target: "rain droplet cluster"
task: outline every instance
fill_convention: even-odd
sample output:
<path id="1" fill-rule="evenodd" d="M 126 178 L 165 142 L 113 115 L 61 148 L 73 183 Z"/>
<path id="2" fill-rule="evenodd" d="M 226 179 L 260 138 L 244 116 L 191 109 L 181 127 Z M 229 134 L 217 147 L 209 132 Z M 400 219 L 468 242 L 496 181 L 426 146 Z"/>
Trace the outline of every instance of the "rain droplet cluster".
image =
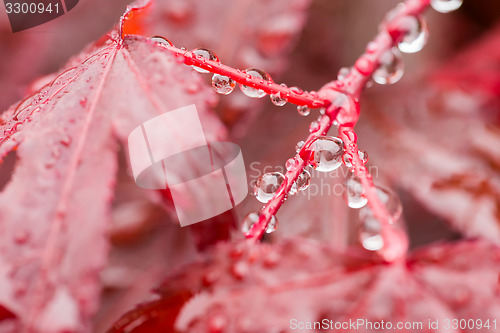
<path id="1" fill-rule="evenodd" d="M 236 84 L 235 80 L 227 76 L 215 73 L 212 77 L 212 86 L 215 92 L 222 95 L 227 95 L 234 91 Z M 218 56 L 211 50 L 204 48 L 197 48 L 189 52 L 185 48 L 181 48 L 186 54 L 190 54 L 202 61 L 210 61 L 220 63 Z M 274 82 L 268 73 L 260 69 L 254 68 L 239 71 L 245 74 L 248 79 L 256 79 L 260 80 L 260 84 L 270 84 Z M 261 89 L 247 85 L 239 84 L 240 90 L 247 96 L 253 98 L 262 98 L 268 94 Z M 291 92 L 278 92 L 274 94 L 270 94 L 270 99 L 273 104 L 277 106 L 284 106 L 288 101 Z M 173 43 L 169 40 L 161 36 L 153 36 L 149 38 L 161 47 L 174 47 Z M 296 107 L 298 112 L 301 116 L 306 116 L 310 114 L 310 108 L 306 105 L 300 105 Z M 192 65 L 191 67 L 196 71 L 200 73 L 210 73 L 209 70 Z M 290 90 L 299 95 L 305 92 L 298 87 L 291 87 Z M 204 62 L 209 67 L 211 67 L 210 63 Z M 280 85 L 287 88 L 285 84 Z"/>
<path id="2" fill-rule="evenodd" d="M 422 50 L 427 42 L 429 35 L 428 25 L 424 17 L 420 15 L 418 16 L 407 16 L 400 19 L 398 23 L 400 28 L 404 33 L 403 37 L 397 47 L 387 51 L 380 57 L 378 69 L 373 73 L 372 77 L 375 82 L 379 84 L 393 84 L 400 80 L 404 72 L 404 67 L 401 52 L 406 53 L 414 53 Z M 437 12 L 447 13 L 458 9 L 462 4 L 463 0 L 431 0 L 431 5 Z M 339 80 L 349 72 L 343 69 L 339 73 Z M 373 51 L 375 45 L 368 45 L 367 52 Z"/>
<path id="3" fill-rule="evenodd" d="M 319 136 L 305 148 L 305 141 L 298 142 L 295 148 L 298 156 L 287 160 L 285 165 L 287 172 L 295 172 L 302 162 L 299 157 L 304 149 L 308 150 L 310 158 L 307 166 L 319 172 L 330 172 L 335 170 L 343 164 L 352 172 L 345 181 L 344 199 L 350 208 L 360 209 L 359 216 L 360 221 L 359 236 L 360 243 L 368 251 L 378 251 L 384 247 L 384 240 L 382 236 L 382 225 L 367 204 L 368 200 L 364 195 L 364 189 L 361 181 L 354 173 L 356 166 L 356 160 L 360 161 L 363 168 L 368 160 L 368 154 L 363 151 L 358 151 L 356 145 L 357 138 L 354 132 L 350 131 L 344 133 L 352 143 L 347 148 L 339 137 L 325 136 Z M 420 51 L 428 41 L 428 28 L 424 16 L 403 16 L 398 23 L 404 35 L 397 46 L 384 52 L 380 57 L 378 67 L 372 74 L 372 80 L 379 84 L 393 84 L 400 80 L 404 72 L 404 68 L 401 52 L 408 53 L 414 53 Z M 287 178 L 281 172 L 269 172 L 259 177 L 254 184 L 254 194 L 260 202 L 267 203 L 276 195 L 287 188 Z M 392 191 L 376 185 L 376 194 L 390 216 L 389 223 L 394 224 L 401 217 L 402 207 L 398 196 Z M 212 87 L 218 94 L 227 95 L 234 90 L 236 83 L 232 78 L 215 73 L 212 78 Z M 311 182 L 311 172 L 305 167 L 284 197 L 295 194 L 308 188 Z M 458 9 L 464 0 L 431 0 L 431 5 L 435 10 L 445 13 Z M 269 74 L 260 69 L 252 68 L 243 71 L 249 79 L 254 78 L 261 80 L 261 84 L 273 82 Z M 251 212 L 243 219 L 242 230 L 247 235 L 261 218 L 260 213 Z M 250 98 L 261 98 L 265 96 L 266 92 L 256 87 L 239 84 L 241 91 Z M 191 52 L 199 58 L 212 61 L 219 62 L 219 58 L 209 49 L 197 48 Z M 287 95 L 280 92 L 270 95 L 271 102 L 278 107 L 287 104 Z M 266 228 L 266 233 L 272 233 L 278 227 L 278 221 L 273 214 Z M 159 36 L 155 36 L 150 38 L 162 46 L 174 46 L 169 40 Z M 338 83 L 344 80 L 351 72 L 351 68 L 342 68 L 338 74 Z M 300 115 L 305 116 L 310 115 L 310 108 L 306 105 L 298 105 L 297 110 Z M 311 122 L 309 129 L 311 133 L 317 132 L 321 127 L 320 120 Z M 372 53 L 376 51 L 377 45 L 371 42 L 367 47 L 367 52 Z M 193 66 L 196 71 L 208 74 L 208 70 Z M 290 90 L 302 95 L 302 90 L 293 86 Z M 360 71 L 364 67 L 362 63 L 357 63 L 355 67 Z M 359 158 L 355 159 L 355 153 Z"/>

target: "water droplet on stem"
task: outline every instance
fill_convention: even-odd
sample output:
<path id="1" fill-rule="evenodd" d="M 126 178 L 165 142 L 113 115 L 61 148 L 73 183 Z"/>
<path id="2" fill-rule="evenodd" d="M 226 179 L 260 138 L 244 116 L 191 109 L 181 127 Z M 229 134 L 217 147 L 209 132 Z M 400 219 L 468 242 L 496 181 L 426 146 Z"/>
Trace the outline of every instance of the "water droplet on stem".
<path id="1" fill-rule="evenodd" d="M 272 173 L 267 173 L 259 177 L 256 181 L 254 187 L 254 193 L 257 199 L 261 202 L 266 203 L 270 200 L 277 191 L 285 179 L 284 175 L 278 172 L 270 172 Z"/>
<path id="2" fill-rule="evenodd" d="M 256 98 L 261 98 L 265 96 L 266 92 L 263 90 L 251 87 L 241 84 L 240 83 L 240 88 L 243 93 L 249 97 Z M 248 69 L 244 71 L 250 77 L 254 77 L 258 79 L 260 79 L 264 81 L 272 81 L 270 77 L 265 71 L 258 69 Z"/>
<path id="3" fill-rule="evenodd" d="M 161 36 L 154 36 L 150 37 L 150 39 L 155 42 L 159 45 L 164 46 L 168 46 L 172 47 L 173 45 L 173 43 L 169 40 Z"/>
<path id="4" fill-rule="evenodd" d="M 298 107 L 297 105 L 297 110 L 300 116 L 306 116 L 310 114 L 310 108 L 306 105 L 299 105 Z"/>
<path id="5" fill-rule="evenodd" d="M 317 171 L 324 172 L 329 172 L 334 170 L 338 168 L 342 163 L 342 156 L 344 152 L 344 146 L 343 142 L 340 138 L 336 137 L 332 137 L 322 136 L 317 139 L 312 145 L 313 157 L 313 166 Z"/>
<path id="6" fill-rule="evenodd" d="M 214 74 L 212 78 L 212 86 L 214 90 L 218 93 L 223 95 L 227 95 L 231 93 L 234 89 L 236 85 L 235 81 L 232 78 L 218 74 Z"/>
<path id="7" fill-rule="evenodd" d="M 375 70 L 372 76 L 373 80 L 379 84 L 393 84 L 400 80 L 404 73 L 404 65 L 400 51 L 396 48 L 392 48 L 381 55 L 379 67 Z"/>
<path id="8" fill-rule="evenodd" d="M 405 32 L 402 41 L 398 45 L 399 51 L 406 53 L 414 53 L 420 51 L 424 47 L 427 42 L 428 38 L 428 27 L 425 19 L 421 16 L 416 17 L 414 16 L 408 16 L 401 19 L 400 23 L 401 29 Z"/>
<path id="9" fill-rule="evenodd" d="M 461 7 L 463 0 L 431 0 L 431 5 L 433 8 L 435 10 L 442 13 L 448 13 L 457 9 Z"/>
<path id="10" fill-rule="evenodd" d="M 364 207 L 367 203 L 368 200 L 363 196 L 364 190 L 360 180 L 356 175 L 350 174 L 347 178 L 345 184 L 344 198 L 346 202 L 350 208 L 354 208 L 356 209 Z"/>
<path id="11" fill-rule="evenodd" d="M 213 51 L 203 48 L 197 48 L 192 51 L 192 52 L 196 57 L 208 60 L 219 62 L 219 58 L 217 56 Z M 192 66 L 193 69 L 200 73 L 209 73 L 209 71 L 205 69 L 196 66 Z"/>

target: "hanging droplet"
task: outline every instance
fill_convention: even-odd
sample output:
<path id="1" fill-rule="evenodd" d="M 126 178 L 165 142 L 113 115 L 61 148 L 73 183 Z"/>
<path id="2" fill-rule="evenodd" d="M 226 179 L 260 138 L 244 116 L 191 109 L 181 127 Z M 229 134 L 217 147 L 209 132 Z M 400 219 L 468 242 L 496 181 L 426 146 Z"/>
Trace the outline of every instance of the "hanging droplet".
<path id="1" fill-rule="evenodd" d="M 247 214 L 243 221 L 241 228 L 242 232 L 246 234 L 251 230 L 254 225 L 258 222 L 259 218 L 259 213 L 254 212 L 250 212 L 252 213 Z"/>
<path id="2" fill-rule="evenodd" d="M 310 114 L 310 108 L 306 105 L 300 105 L 296 107 L 298 112 L 301 116 L 306 116 Z"/>
<path id="3" fill-rule="evenodd" d="M 270 95 L 270 98 L 273 104 L 277 106 L 284 106 L 287 102 L 286 98 L 283 97 L 281 92 L 278 92 L 278 93 Z M 281 86 L 286 87 L 286 84 L 282 83 Z"/>
<path id="4" fill-rule="evenodd" d="M 279 106 L 284 106 L 287 102 L 287 100 L 286 99 L 281 97 L 281 93 L 279 92 L 276 94 L 271 94 L 270 97 L 271 100 L 274 105 Z"/>
<path id="5" fill-rule="evenodd" d="M 296 169 L 299 163 L 299 161 L 295 158 L 291 158 L 286 161 L 285 166 L 288 171 L 292 171 Z"/>
<path id="6" fill-rule="evenodd" d="M 347 177 L 345 185 L 344 198 L 346 202 L 350 208 L 354 208 L 356 209 L 364 207 L 367 203 L 367 199 L 363 196 L 364 191 L 360 179 L 356 176 L 351 174 Z"/>
<path id="7" fill-rule="evenodd" d="M 251 87 L 241 84 L 240 83 L 240 88 L 243 93 L 249 97 L 256 98 L 261 98 L 265 96 L 266 95 L 265 91 Z M 265 72 L 259 69 L 248 69 L 244 71 L 248 76 L 254 77 L 260 79 L 264 81 L 271 81 L 270 76 Z"/>
<path id="8" fill-rule="evenodd" d="M 397 194 L 391 190 L 387 188 L 379 186 L 376 186 L 377 195 L 382 203 L 384 204 L 386 208 L 388 213 L 390 214 L 391 218 L 390 222 L 393 223 L 397 221 L 400 217 L 402 213 L 402 205 Z"/>
<path id="9" fill-rule="evenodd" d="M 150 39 L 155 42 L 159 45 L 161 45 L 173 47 L 173 43 L 169 40 L 161 36 L 154 36 L 150 37 Z"/>
<path id="10" fill-rule="evenodd" d="M 212 86 L 214 90 L 218 93 L 223 95 L 227 95 L 231 93 L 234 89 L 236 84 L 234 80 L 232 78 L 218 74 L 214 74 L 212 78 Z"/>
<path id="11" fill-rule="evenodd" d="M 278 172 L 270 172 L 272 173 L 267 173 L 261 176 L 256 180 L 254 188 L 254 193 L 257 199 L 263 203 L 267 203 L 273 196 L 284 181 L 285 179 L 284 175 Z"/>
<path id="12" fill-rule="evenodd" d="M 306 190 L 309 186 L 311 182 L 311 176 L 309 172 L 310 171 L 304 170 L 303 171 L 299 176 L 294 184 L 295 186 L 296 184 L 297 189 L 301 191 Z"/>
<path id="13" fill-rule="evenodd" d="M 337 79 L 340 81 L 344 80 L 347 76 L 350 73 L 351 69 L 346 67 L 341 67 L 337 75 Z"/>
<path id="14" fill-rule="evenodd" d="M 353 156 L 351 153 L 347 153 L 346 151 L 342 157 L 342 161 L 347 168 L 352 169 L 354 165 L 353 162 Z M 366 164 L 368 160 L 368 154 L 364 151 L 358 151 L 358 155 L 361 160 L 363 164 Z"/>
<path id="15" fill-rule="evenodd" d="M 202 58 L 208 60 L 215 61 L 219 62 L 219 59 L 215 53 L 210 50 L 203 48 L 197 48 L 192 51 L 193 54 L 199 58 Z M 194 70 L 195 70 L 200 73 L 209 73 L 209 71 L 199 67 L 193 66 L 192 66 Z"/>
<path id="16" fill-rule="evenodd" d="M 402 207 L 401 203 L 397 194 L 390 190 L 384 187 L 376 186 L 376 190 L 377 196 L 382 204 L 384 205 L 387 212 L 390 216 L 389 224 L 390 223 L 394 224 L 400 217 L 402 213 Z M 363 219 L 374 216 L 373 212 L 369 206 L 364 206 L 360 211 L 360 218 Z"/>
<path id="17" fill-rule="evenodd" d="M 340 138 L 336 137 L 328 137 L 324 136 L 318 138 L 313 144 L 312 146 L 314 162 L 313 161 L 313 166 L 317 171 L 324 172 L 329 172 L 334 170 L 338 168 L 342 163 L 342 156 L 344 152 L 344 146 L 343 142 Z"/>
<path id="18" fill-rule="evenodd" d="M 384 241 L 381 234 L 381 224 L 377 219 L 372 216 L 360 220 L 361 224 L 359 234 L 359 238 L 362 245 L 366 250 L 373 251 L 377 251 L 383 248 L 384 244 Z"/>
<path id="19" fill-rule="evenodd" d="M 295 149 L 295 150 L 298 154 L 304 145 L 305 143 L 304 141 L 300 141 L 296 144 Z"/>
<path id="20" fill-rule="evenodd" d="M 270 220 L 266 228 L 265 232 L 269 234 L 270 233 L 274 232 L 277 228 L 278 226 L 278 222 L 277 218 L 273 215 Z"/>
<path id="21" fill-rule="evenodd" d="M 368 162 L 368 157 L 369 159 L 368 153 L 365 151 L 358 151 L 358 155 L 364 165 L 365 164 Z"/>
<path id="22" fill-rule="evenodd" d="M 399 51 L 406 53 L 414 53 L 420 51 L 424 47 L 427 42 L 428 38 L 428 29 L 427 24 L 425 20 L 422 16 L 414 17 L 416 16 L 408 16 L 401 19 L 402 30 L 405 31 L 405 35 L 402 40 L 398 45 Z"/>
<path id="23" fill-rule="evenodd" d="M 433 8 L 435 10 L 442 13 L 448 13 L 457 9 L 462 5 L 463 1 L 464 0 L 431 0 L 431 5 Z"/>
<path id="24" fill-rule="evenodd" d="M 312 133 L 317 132 L 320 128 L 320 123 L 317 121 L 312 121 L 309 127 L 309 132 Z"/>
<path id="25" fill-rule="evenodd" d="M 373 73 L 372 77 L 375 82 L 379 84 L 391 84 L 395 83 L 400 80 L 403 75 L 404 71 L 404 65 L 400 51 L 396 48 L 392 48 L 381 55 L 380 60 L 380 64 L 378 68 Z"/>
<path id="26" fill-rule="evenodd" d="M 308 170 L 303 170 L 303 172 L 298 176 L 297 181 L 293 183 L 289 192 L 290 196 L 295 194 L 299 191 L 303 191 L 307 189 L 309 187 L 311 180 L 311 176 Z"/>

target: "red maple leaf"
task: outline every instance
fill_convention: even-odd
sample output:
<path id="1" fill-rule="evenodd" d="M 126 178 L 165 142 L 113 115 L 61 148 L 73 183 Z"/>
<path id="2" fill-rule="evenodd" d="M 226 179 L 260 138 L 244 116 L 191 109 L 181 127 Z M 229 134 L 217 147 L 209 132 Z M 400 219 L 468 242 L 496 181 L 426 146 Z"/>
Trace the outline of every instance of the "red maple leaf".
<path id="1" fill-rule="evenodd" d="M 172 109 L 195 103 L 203 123 L 207 139 L 216 141 L 225 137 L 225 129 L 208 108 L 214 103 L 214 96 L 186 66 L 180 65 L 172 55 L 145 37 L 128 37 L 124 39 L 113 32 L 80 57 L 83 61 L 72 60 L 73 67 L 66 70 L 39 92 L 7 110 L 2 116 L 0 154 L 4 156 L 15 148 L 18 161 L 11 179 L 0 196 L 3 243 L 7 245 L 1 255 L 1 282 L 5 287 L 1 296 L 0 304 L 16 316 L 21 325 L 39 331 L 79 331 L 88 326 L 90 318 L 96 311 L 99 292 L 98 273 L 106 261 L 108 246 L 106 234 L 110 217 L 110 207 L 117 168 L 117 154 L 120 142 L 125 142 L 131 130 L 146 120 Z M 56 312 L 65 310 L 65 316 L 53 316 Z"/>
<path id="2" fill-rule="evenodd" d="M 430 245 L 414 253 L 404 260 L 388 264 L 367 253 L 354 249 L 339 251 L 326 245 L 295 238 L 275 245 L 239 243 L 219 245 L 205 258 L 165 280 L 157 292 L 161 299 L 140 306 L 120 319 L 109 332 L 245 332 L 283 332 L 304 331 L 315 322 L 333 326 L 313 326 L 317 330 L 352 332 L 372 332 L 371 326 L 385 324 L 383 332 L 390 332 L 400 323 L 407 325 L 403 331 L 442 332 L 448 325 L 452 331 L 453 319 L 474 319 L 474 324 L 462 332 L 485 331 L 487 321 L 491 329 L 500 312 L 498 289 L 500 249 L 482 240 Z M 437 321 L 439 326 L 428 326 Z"/>

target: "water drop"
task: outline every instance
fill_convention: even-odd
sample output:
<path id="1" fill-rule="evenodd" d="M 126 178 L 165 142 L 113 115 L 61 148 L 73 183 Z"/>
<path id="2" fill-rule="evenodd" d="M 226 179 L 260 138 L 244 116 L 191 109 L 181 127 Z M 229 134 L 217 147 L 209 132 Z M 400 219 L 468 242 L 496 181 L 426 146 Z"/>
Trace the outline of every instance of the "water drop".
<path id="1" fill-rule="evenodd" d="M 312 121 L 309 127 L 309 132 L 312 133 L 317 132 L 320 128 L 320 123 L 317 121 Z"/>
<path id="2" fill-rule="evenodd" d="M 278 92 L 278 93 L 270 95 L 270 98 L 273 104 L 277 106 L 284 106 L 287 102 L 286 98 L 283 97 L 281 92 Z M 284 84 L 280 84 L 285 87 L 287 86 Z"/>
<path id="3" fill-rule="evenodd" d="M 381 234 L 381 226 L 379 221 L 375 217 L 371 216 L 360 220 L 361 224 L 359 236 L 360 241 L 362 245 L 366 250 L 373 251 L 377 251 L 383 248 L 384 244 L 384 241 Z"/>
<path id="4" fill-rule="evenodd" d="M 356 61 L 354 66 L 357 71 L 363 75 L 369 75 L 371 70 L 372 70 L 373 64 L 374 63 L 365 56 L 362 56 Z"/>
<path id="5" fill-rule="evenodd" d="M 256 181 L 254 187 L 254 193 L 257 199 L 263 203 L 267 203 L 273 196 L 284 181 L 285 179 L 284 175 L 278 172 L 270 172 L 272 173 L 267 173 L 259 177 Z"/>
<path id="6" fill-rule="evenodd" d="M 304 141 L 300 141 L 296 144 L 295 149 L 295 150 L 298 154 L 304 145 L 305 143 Z"/>
<path id="7" fill-rule="evenodd" d="M 173 43 L 169 40 L 161 36 L 153 36 L 149 38 L 158 44 L 158 45 L 167 46 L 173 47 Z"/>
<path id="8" fill-rule="evenodd" d="M 462 5 L 463 1 L 464 0 L 431 0 L 431 5 L 433 8 L 435 10 L 442 13 L 448 13 L 457 9 Z"/>
<path id="9" fill-rule="evenodd" d="M 344 146 L 343 142 L 340 138 L 336 137 L 330 137 L 322 136 L 317 139 L 312 145 L 313 155 L 314 161 L 313 166 L 317 171 L 324 172 L 329 172 L 334 170 L 338 168 L 342 163 L 342 156 L 344 152 Z"/>
<path id="10" fill-rule="evenodd" d="M 344 164 L 344 165 L 350 169 L 352 169 L 354 165 L 353 160 L 353 155 L 350 153 L 346 153 L 342 156 L 342 160 Z M 368 160 L 368 154 L 364 151 L 358 151 L 358 155 L 361 160 L 363 164 L 366 164 Z"/>
<path id="11" fill-rule="evenodd" d="M 270 233 L 274 232 L 277 228 L 278 226 L 278 222 L 277 218 L 273 215 L 270 220 L 266 228 L 265 232 L 269 234 Z"/>
<path id="12" fill-rule="evenodd" d="M 402 28 L 405 32 L 403 39 L 398 45 L 400 51 L 406 53 L 414 53 L 420 51 L 424 47 L 427 42 L 428 38 L 428 29 L 427 24 L 425 20 L 422 16 L 417 17 L 413 16 L 408 16 L 401 19 Z"/>
<path id="13" fill-rule="evenodd" d="M 397 194 L 390 190 L 384 187 L 376 186 L 376 193 L 380 201 L 385 207 L 390 217 L 389 223 L 394 224 L 400 217 L 402 213 L 402 207 L 401 203 Z M 370 217 L 374 217 L 374 214 L 369 206 L 364 206 L 360 211 L 360 219 L 366 219 Z"/>
<path id="14" fill-rule="evenodd" d="M 346 67 L 342 67 L 339 71 L 337 75 L 337 79 L 340 81 L 344 80 L 349 74 L 351 70 L 351 69 Z"/>
<path id="15" fill-rule="evenodd" d="M 290 195 L 294 195 L 299 192 L 297 191 L 302 191 L 306 190 L 309 186 L 311 182 L 311 175 L 309 171 L 305 170 L 303 170 L 301 174 L 298 176 L 297 180 L 293 183 L 289 192 Z"/>
<path id="16" fill-rule="evenodd" d="M 243 221 L 241 228 L 241 229 L 243 232 L 243 233 L 247 234 L 258 221 L 259 219 L 259 214 L 255 212 L 250 212 L 252 213 L 247 214 Z"/>
<path id="17" fill-rule="evenodd" d="M 218 74 L 214 74 L 212 78 L 212 86 L 214 90 L 218 93 L 223 95 L 227 95 L 231 93 L 234 89 L 236 84 L 234 80 L 232 78 Z"/>
<path id="18" fill-rule="evenodd" d="M 302 95 L 304 93 L 303 90 L 298 87 L 294 86 L 289 89 L 291 90 L 295 93 L 299 95 Z"/>
<path id="19" fill-rule="evenodd" d="M 333 98 L 332 105 L 338 109 L 338 113 L 336 119 L 337 124 L 344 126 L 353 126 L 357 121 L 359 117 L 360 110 L 358 102 L 354 98 L 343 93 L 338 92 Z"/>
<path id="20" fill-rule="evenodd" d="M 404 65 L 400 51 L 396 48 L 392 48 L 381 55 L 379 67 L 373 73 L 372 77 L 375 82 L 379 84 L 391 84 L 395 83 L 400 80 L 403 75 L 404 71 Z"/>
<path id="21" fill-rule="evenodd" d="M 291 158 L 286 161 L 285 166 L 288 171 L 294 171 L 297 167 L 299 163 L 299 161 L 295 158 Z"/>
<path id="22" fill-rule="evenodd" d="M 376 186 L 377 195 L 382 203 L 384 204 L 386 208 L 388 213 L 390 214 L 391 218 L 390 222 L 393 223 L 399 219 L 402 213 L 402 205 L 397 194 L 391 190 L 380 186 Z"/>
<path id="23" fill-rule="evenodd" d="M 358 155 L 364 165 L 365 164 L 368 162 L 368 157 L 369 159 L 368 153 L 365 151 L 358 151 Z"/>
<path id="24" fill-rule="evenodd" d="M 261 98 L 265 96 L 267 94 L 263 90 L 251 87 L 241 84 L 240 83 L 240 88 L 243 93 L 249 97 L 256 98 Z M 250 77 L 254 77 L 258 79 L 260 79 L 264 81 L 271 81 L 270 77 L 267 73 L 262 70 L 258 69 L 248 69 L 244 71 Z"/>
<path id="25" fill-rule="evenodd" d="M 204 59 L 218 62 L 220 60 L 219 59 L 215 53 L 210 50 L 203 48 L 197 48 L 192 51 L 193 54 L 199 58 L 203 58 Z M 209 73 L 209 71 L 199 67 L 193 66 L 192 66 L 197 72 L 202 73 Z"/>
<path id="26" fill-rule="evenodd" d="M 310 108 L 306 105 L 300 105 L 296 107 L 298 112 L 301 116 L 306 116 L 310 114 Z"/>
<path id="27" fill-rule="evenodd" d="M 360 180 L 356 175 L 351 174 L 347 177 L 345 185 L 344 198 L 350 208 L 354 208 L 356 209 L 364 207 L 367 203 L 367 199 L 363 196 L 364 191 Z"/>
<path id="28" fill-rule="evenodd" d="M 294 184 L 298 190 L 302 191 L 308 188 L 311 182 L 311 176 L 309 172 L 310 171 L 304 170 L 303 171 L 299 176 Z"/>

